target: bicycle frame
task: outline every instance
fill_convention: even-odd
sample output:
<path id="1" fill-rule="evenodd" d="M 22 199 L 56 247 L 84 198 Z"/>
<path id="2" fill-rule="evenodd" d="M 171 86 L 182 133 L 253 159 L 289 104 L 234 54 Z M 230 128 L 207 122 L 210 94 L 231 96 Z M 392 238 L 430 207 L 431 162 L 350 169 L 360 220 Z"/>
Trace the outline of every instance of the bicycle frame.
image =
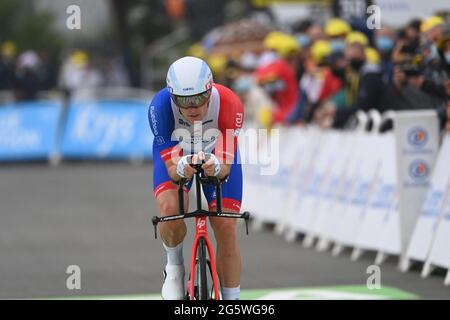
<path id="1" fill-rule="evenodd" d="M 213 252 L 212 245 L 209 239 L 207 230 L 206 217 L 196 217 L 196 233 L 194 242 L 192 248 L 190 270 L 190 278 L 187 283 L 187 290 L 190 298 L 193 300 L 195 296 L 194 289 L 195 291 L 195 279 L 196 255 L 198 248 L 200 237 L 204 239 L 208 251 L 208 255 L 210 260 L 211 271 L 213 283 L 214 294 L 215 300 L 219 300 L 219 285 L 216 266 Z"/>

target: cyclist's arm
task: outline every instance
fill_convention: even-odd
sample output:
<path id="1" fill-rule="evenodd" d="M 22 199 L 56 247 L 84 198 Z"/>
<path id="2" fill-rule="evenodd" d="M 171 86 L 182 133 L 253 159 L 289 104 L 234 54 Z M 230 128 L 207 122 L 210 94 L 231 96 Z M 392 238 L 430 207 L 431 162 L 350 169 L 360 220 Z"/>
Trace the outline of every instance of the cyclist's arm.
<path id="1" fill-rule="evenodd" d="M 220 93 L 220 103 L 221 107 L 219 113 L 219 117 L 218 122 L 220 133 L 215 149 L 215 154 L 223 168 L 220 173 L 221 176 L 225 177 L 229 172 L 237 151 L 237 138 L 244 122 L 244 112 L 242 104 L 238 96 L 229 89 L 222 86 L 217 86 Z"/>
<path id="2" fill-rule="evenodd" d="M 165 89 L 163 89 L 154 96 L 150 105 L 148 115 L 149 125 L 154 136 L 153 151 L 154 156 L 159 155 L 164 163 L 166 167 L 169 177 L 174 181 L 179 181 L 180 177 L 176 172 L 177 164 L 182 154 L 180 145 L 179 145 L 178 141 L 173 141 L 171 136 L 174 129 L 174 120 L 170 105 L 170 93 Z"/>
<path id="3" fill-rule="evenodd" d="M 173 181 L 177 182 L 180 180 L 180 176 L 177 173 L 177 164 L 176 164 L 171 160 L 173 159 L 170 159 L 165 162 L 165 163 L 169 176 L 172 180 Z"/>

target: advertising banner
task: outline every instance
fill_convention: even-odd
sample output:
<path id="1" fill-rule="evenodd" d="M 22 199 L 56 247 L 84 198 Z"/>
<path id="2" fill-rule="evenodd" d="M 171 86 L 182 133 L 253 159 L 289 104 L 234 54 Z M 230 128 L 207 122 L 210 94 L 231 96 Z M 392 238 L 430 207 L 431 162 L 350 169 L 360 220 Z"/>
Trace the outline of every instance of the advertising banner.
<path id="1" fill-rule="evenodd" d="M 428 194 L 416 227 L 414 235 L 409 248 L 413 250 L 415 246 L 419 247 L 419 241 L 414 240 L 420 236 L 425 238 L 431 248 L 426 248 L 425 252 L 428 253 L 428 257 L 427 262 L 424 268 L 424 276 L 428 275 L 431 270 L 428 266 L 434 265 L 446 268 L 450 268 L 450 164 L 450 135 L 447 134 L 441 148 L 433 176 L 432 185 Z M 445 284 L 450 286 L 450 278 L 448 274 Z M 423 221 L 428 221 L 432 221 L 425 224 Z M 423 227 L 423 231 L 418 229 Z M 416 252 L 411 252 L 411 257 L 412 255 Z M 420 226 L 423 222 L 424 226 Z"/>
<path id="2" fill-rule="evenodd" d="M 131 159 L 135 158 L 140 159 L 151 158 L 152 152 L 153 135 L 148 123 L 148 107 L 145 102 L 129 101 L 96 101 L 92 102 L 78 102 L 70 105 L 60 152 L 64 158 L 80 159 L 84 158 L 107 159 Z"/>
<path id="3" fill-rule="evenodd" d="M 54 151 L 57 137 L 57 132 L 59 124 L 61 112 L 61 105 L 55 101 L 36 101 L 38 102 L 17 103 L 0 106 L 0 161 L 44 160 L 49 158 Z"/>
<path id="4" fill-rule="evenodd" d="M 406 252 L 418 217 L 425 199 L 426 193 L 430 186 L 431 176 L 433 170 L 438 149 L 438 119 L 435 111 L 424 110 L 422 111 L 405 111 L 397 112 L 394 118 L 394 128 L 396 140 L 396 146 L 397 168 L 399 183 L 399 202 L 400 224 L 401 248 L 402 257 L 401 266 L 403 270 L 407 269 L 406 262 L 407 264 Z"/>

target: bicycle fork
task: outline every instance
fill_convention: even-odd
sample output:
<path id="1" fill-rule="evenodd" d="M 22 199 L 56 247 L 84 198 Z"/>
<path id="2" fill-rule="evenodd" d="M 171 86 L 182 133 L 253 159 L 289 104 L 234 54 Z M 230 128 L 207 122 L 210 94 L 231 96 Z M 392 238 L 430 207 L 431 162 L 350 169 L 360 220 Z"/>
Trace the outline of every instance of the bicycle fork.
<path id="1" fill-rule="evenodd" d="M 214 255 L 211 242 L 207 235 L 207 224 L 206 226 L 207 218 L 205 217 L 196 217 L 196 234 L 192 249 L 190 269 L 190 277 L 187 284 L 187 289 L 190 299 L 194 299 L 196 268 L 196 264 L 197 254 L 199 243 L 201 238 L 203 238 L 207 249 L 210 262 L 213 290 L 214 288 L 214 295 L 216 300 L 219 300 L 219 283 L 217 275 L 217 272 Z"/>

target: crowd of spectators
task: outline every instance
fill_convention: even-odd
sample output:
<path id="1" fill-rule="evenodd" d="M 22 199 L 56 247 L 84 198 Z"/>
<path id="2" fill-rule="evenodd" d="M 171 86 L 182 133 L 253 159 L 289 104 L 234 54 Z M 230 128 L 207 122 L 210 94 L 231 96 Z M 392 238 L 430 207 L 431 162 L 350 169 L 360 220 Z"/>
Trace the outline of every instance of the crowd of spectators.
<path id="1" fill-rule="evenodd" d="M 316 124 L 323 128 L 344 128 L 358 111 L 377 110 L 381 113 L 388 110 L 404 110 L 433 109 L 437 111 L 442 125 L 450 129 L 450 40 L 450 23 L 440 16 L 431 16 L 423 20 L 413 19 L 403 28 L 397 30 L 387 26 L 370 31 L 364 23 L 354 24 L 338 18 L 331 18 L 322 25 L 309 20 L 301 21 L 292 27 L 291 32 L 269 31 L 261 41 L 261 46 L 227 55 L 209 54 L 204 50 L 198 50 L 202 43 L 194 45 L 196 52 L 191 51 L 187 54 L 198 56 L 207 60 L 214 72 L 215 80 L 232 88 L 244 102 L 247 119 L 253 119 L 260 126 Z M 119 55 L 93 60 L 86 51 L 74 50 L 66 54 L 55 76 L 49 70 L 49 58 L 45 53 L 29 50 L 18 54 L 14 42 L 6 41 L 0 44 L 0 91 L 7 90 L 13 91 L 17 101 L 35 100 L 39 91 L 54 89 L 62 91 L 68 96 L 76 90 L 104 86 L 129 86 L 129 78 Z"/>
<path id="2" fill-rule="evenodd" d="M 129 78 L 121 60 L 116 56 L 107 57 L 102 59 L 97 59 L 94 63 L 88 53 L 82 50 L 75 49 L 67 53 L 55 75 L 52 74 L 48 56 L 45 52 L 37 52 L 33 50 L 27 50 L 19 54 L 14 42 L 10 41 L 6 41 L 0 44 L 0 91 L 12 92 L 15 101 L 30 101 L 38 99 L 39 92 L 43 91 L 56 90 L 64 93 L 68 96 L 75 91 L 85 88 L 129 86 Z"/>
<path id="3" fill-rule="evenodd" d="M 216 80 L 232 87 L 240 96 L 245 106 L 247 116 L 258 122 L 260 126 L 316 124 L 324 128 L 344 128 L 359 110 L 366 111 L 374 109 L 382 113 L 388 110 L 406 110 L 429 109 L 437 110 L 442 126 L 450 130 L 450 30 L 450 24 L 438 16 L 431 16 L 423 20 L 415 19 L 399 30 L 387 27 L 369 31 L 365 25 L 352 25 L 342 19 L 332 18 L 323 25 L 308 21 L 299 22 L 290 32 L 273 31 L 267 34 L 263 42 L 263 50 L 250 50 L 237 55 L 224 57 L 226 63 L 216 64 L 217 56 L 202 55 L 212 65 Z"/>

